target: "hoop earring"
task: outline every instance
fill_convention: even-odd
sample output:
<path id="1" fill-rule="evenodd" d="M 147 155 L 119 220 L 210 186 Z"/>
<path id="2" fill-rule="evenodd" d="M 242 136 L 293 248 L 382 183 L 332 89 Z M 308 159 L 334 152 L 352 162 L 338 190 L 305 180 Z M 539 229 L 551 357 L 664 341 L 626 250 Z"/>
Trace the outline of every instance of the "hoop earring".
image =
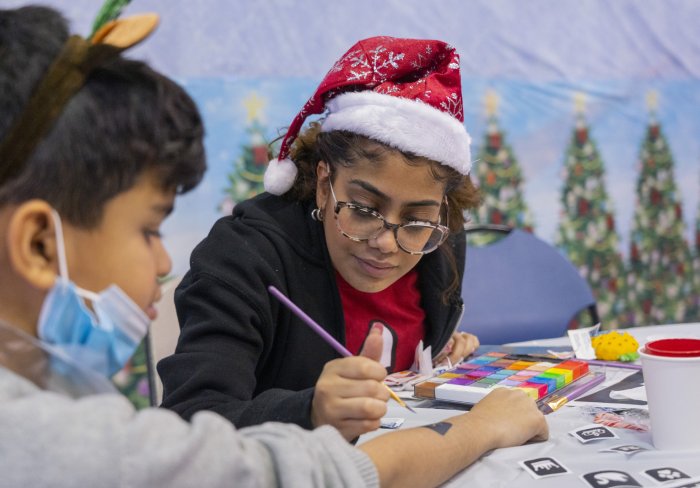
<path id="1" fill-rule="evenodd" d="M 311 211 L 311 216 L 313 220 L 321 222 L 323 221 L 323 214 L 321 210 L 322 209 L 316 208 Z"/>

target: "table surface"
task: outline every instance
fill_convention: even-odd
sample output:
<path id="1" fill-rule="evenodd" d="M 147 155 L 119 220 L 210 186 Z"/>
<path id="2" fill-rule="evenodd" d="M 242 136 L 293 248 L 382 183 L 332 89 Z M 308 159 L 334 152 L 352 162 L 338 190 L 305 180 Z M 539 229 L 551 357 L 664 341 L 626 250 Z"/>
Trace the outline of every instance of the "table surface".
<path id="1" fill-rule="evenodd" d="M 640 344 L 643 344 L 650 340 L 670 336 L 696 337 L 700 338 L 700 323 L 681 323 L 679 324 L 672 324 L 621 329 L 620 332 L 628 332 L 635 337 Z M 507 344 L 505 345 L 532 346 L 565 346 L 570 345 L 567 336 L 562 337 L 529 341 Z"/>
<path id="2" fill-rule="evenodd" d="M 491 451 L 443 486 L 450 487 L 535 487 L 540 488 L 568 486 L 590 486 L 581 478 L 584 474 L 596 471 L 613 470 L 626 472 L 642 486 L 673 486 L 682 481 L 661 483 L 645 475 L 643 471 L 659 468 L 674 468 L 683 472 L 695 480 L 700 480 L 700 449 L 689 451 L 660 451 L 654 449 L 650 433 L 618 428 L 611 429 L 618 435 L 619 439 L 603 439 L 583 444 L 570 435 L 571 431 L 592 423 L 591 411 L 583 407 L 567 405 L 547 416 L 551 438 L 545 442 Z M 387 417 L 400 417 L 405 419 L 402 429 L 433 423 L 463 412 L 443 403 L 436 405 L 441 408 L 419 408 L 419 401 L 408 400 L 418 413 L 414 415 L 392 402 L 389 403 Z M 683 336 L 700 338 L 700 323 L 687 323 L 626 329 L 641 343 L 661 337 Z M 552 457 L 569 469 L 570 473 L 545 478 L 535 479 L 517 463 L 521 461 L 541 457 Z M 507 344 L 509 346 L 542 347 L 565 346 L 569 344 L 567 337 Z M 604 453 L 599 451 L 622 444 L 633 444 L 649 449 L 632 455 L 615 452 Z M 359 443 L 391 431 L 386 428 L 361 436 Z M 630 485 L 609 481 L 599 484 L 608 488 Z"/>

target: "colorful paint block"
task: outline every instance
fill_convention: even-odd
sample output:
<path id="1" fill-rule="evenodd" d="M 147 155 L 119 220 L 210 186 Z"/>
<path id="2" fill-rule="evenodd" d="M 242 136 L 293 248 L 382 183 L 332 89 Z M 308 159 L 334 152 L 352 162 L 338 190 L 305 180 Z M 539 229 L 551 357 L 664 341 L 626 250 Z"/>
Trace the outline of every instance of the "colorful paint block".
<path id="1" fill-rule="evenodd" d="M 588 372 L 588 363 L 574 359 L 539 361 L 523 359 L 523 356 L 513 356 L 503 353 L 491 352 L 461 363 L 453 369 L 415 385 L 413 394 L 418 397 L 472 404 L 477 402 L 496 388 L 518 388 L 536 400 L 541 400 L 574 381 Z"/>

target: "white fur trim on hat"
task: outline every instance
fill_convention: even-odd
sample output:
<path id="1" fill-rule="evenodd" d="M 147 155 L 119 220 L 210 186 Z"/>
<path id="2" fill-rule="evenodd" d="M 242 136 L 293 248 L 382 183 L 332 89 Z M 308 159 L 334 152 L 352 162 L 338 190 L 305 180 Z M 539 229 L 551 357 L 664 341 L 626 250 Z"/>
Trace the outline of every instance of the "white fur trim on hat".
<path id="1" fill-rule="evenodd" d="M 275 158 L 269 162 L 268 166 L 265 171 L 263 180 L 265 190 L 270 193 L 277 195 L 281 195 L 287 192 L 292 186 L 295 180 L 297 172 L 297 168 L 293 161 L 287 158 L 280 160 Z"/>
<path id="2" fill-rule="evenodd" d="M 460 174 L 467 175 L 471 168 L 470 137 L 462 123 L 456 118 L 423 102 L 369 91 L 343 93 L 326 102 L 329 113 L 322 125 L 322 131 L 345 130 L 366 136 L 403 151 L 407 151 L 434 160 L 457 170 Z"/>

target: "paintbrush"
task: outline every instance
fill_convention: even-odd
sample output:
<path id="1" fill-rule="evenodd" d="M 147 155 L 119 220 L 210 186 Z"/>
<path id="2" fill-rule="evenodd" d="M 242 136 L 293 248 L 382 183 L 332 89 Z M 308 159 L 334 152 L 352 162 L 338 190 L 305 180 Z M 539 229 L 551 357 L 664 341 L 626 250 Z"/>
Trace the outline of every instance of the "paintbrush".
<path id="1" fill-rule="evenodd" d="M 332 347 L 340 354 L 345 357 L 353 356 L 354 355 L 334 338 L 324 329 L 295 304 L 285 295 L 275 287 L 270 284 L 268 291 L 313 330 L 320 335 L 322 339 Z M 405 408 L 414 413 L 416 412 L 400 398 L 388 385 L 384 384 L 390 393 L 391 397 L 400 405 Z"/>
<path id="2" fill-rule="evenodd" d="M 579 378 L 578 381 L 572 383 L 564 387 L 549 397 L 539 405 L 540 410 L 545 414 L 551 413 L 567 403 L 576 399 L 594 387 L 602 383 L 607 376 L 603 373 L 588 373 L 583 377 Z"/>

